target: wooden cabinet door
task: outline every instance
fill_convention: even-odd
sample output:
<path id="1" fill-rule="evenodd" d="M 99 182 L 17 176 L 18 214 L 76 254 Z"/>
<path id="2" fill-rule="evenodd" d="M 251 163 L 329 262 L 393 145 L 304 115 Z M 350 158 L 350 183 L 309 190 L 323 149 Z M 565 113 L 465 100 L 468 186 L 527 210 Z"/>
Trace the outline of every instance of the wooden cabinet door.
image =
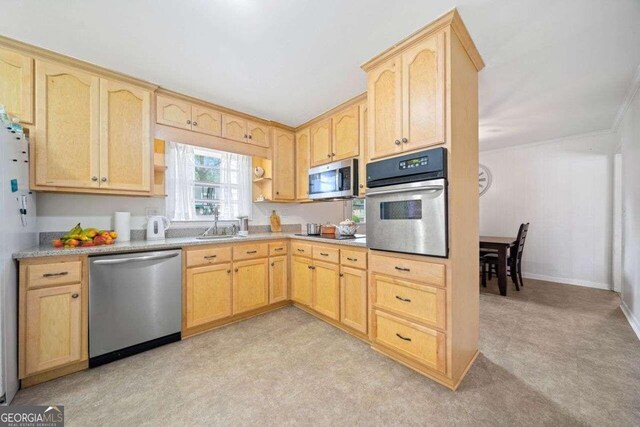
<path id="1" fill-rule="evenodd" d="M 403 76 L 402 111 L 403 124 L 402 128 L 403 151 L 414 150 L 444 142 L 445 126 L 445 111 L 444 107 L 445 85 L 445 36 L 443 32 L 422 41 L 402 54 L 402 72 Z"/>
<path id="2" fill-rule="evenodd" d="M 269 281 L 268 258 L 234 262 L 233 291 L 233 314 L 240 313 L 262 307 L 269 303 Z"/>
<path id="3" fill-rule="evenodd" d="M 267 148 L 270 146 L 270 130 L 268 126 L 261 124 L 249 121 L 247 122 L 247 126 L 248 142 L 255 145 Z"/>
<path id="4" fill-rule="evenodd" d="M 359 110 L 358 105 L 354 105 L 337 113 L 332 118 L 333 127 L 332 144 L 333 148 L 332 153 L 333 162 L 353 157 L 357 157 L 359 153 Z"/>
<path id="5" fill-rule="evenodd" d="M 0 104 L 5 105 L 9 115 L 18 117 L 22 123 L 33 123 L 33 59 L 12 51 L 0 49 Z"/>
<path id="6" fill-rule="evenodd" d="M 295 200 L 295 142 L 293 133 L 278 128 L 274 128 L 273 161 L 273 200 Z"/>
<path id="7" fill-rule="evenodd" d="M 401 69 L 401 60 L 398 56 L 382 64 L 368 73 L 368 121 L 369 125 L 368 144 L 368 159 L 376 159 L 402 152 L 401 119 L 402 110 L 401 95 L 402 80 Z"/>
<path id="8" fill-rule="evenodd" d="M 222 136 L 222 117 L 221 113 L 215 110 L 193 105 L 191 117 L 192 117 L 192 130 L 197 132 L 214 136 Z"/>
<path id="9" fill-rule="evenodd" d="M 346 267 L 342 267 L 340 277 L 340 321 L 345 325 L 365 334 L 367 333 L 367 271 Z"/>
<path id="10" fill-rule="evenodd" d="M 317 261 L 313 263 L 314 283 L 313 309 L 322 314 L 335 320 L 340 320 L 340 288 L 339 265 Z"/>
<path id="11" fill-rule="evenodd" d="M 227 139 L 236 141 L 241 142 L 247 142 L 247 123 L 245 119 L 230 115 L 226 114 L 222 114 L 222 137 Z"/>
<path id="12" fill-rule="evenodd" d="M 292 270 L 291 293 L 291 298 L 296 302 L 306 306 L 311 306 L 312 304 L 313 273 L 311 267 L 311 260 L 306 258 L 294 256 L 292 258 Z"/>
<path id="13" fill-rule="evenodd" d="M 100 131 L 99 127 L 100 111 L 99 97 L 100 87 L 98 77 L 72 68 L 37 60 L 36 65 L 36 81 L 35 176 L 37 185 L 45 186 L 85 188 L 99 187 L 99 143 Z"/>
<path id="14" fill-rule="evenodd" d="M 46 370 L 82 360 L 82 300 L 81 284 L 44 288 L 26 291 L 25 366 L 25 376 Z"/>
<path id="15" fill-rule="evenodd" d="M 310 133 L 310 164 L 312 167 L 328 163 L 332 161 L 332 145 L 331 118 L 328 118 L 317 123 L 311 126 Z"/>
<path id="16" fill-rule="evenodd" d="M 151 160 L 150 109 L 151 95 L 149 91 L 119 82 L 101 79 L 100 84 L 100 188 L 119 190 L 149 192 L 151 188 Z"/>
<path id="17" fill-rule="evenodd" d="M 232 312 L 232 286 L 231 263 L 220 264 L 186 269 L 185 284 L 186 327 L 189 328 L 197 326 L 230 316 Z"/>
<path id="18" fill-rule="evenodd" d="M 160 124 L 171 126 L 184 129 L 191 130 L 192 108 L 191 104 L 185 101 L 167 97 L 161 95 L 157 95 L 156 100 L 156 122 Z"/>
<path id="19" fill-rule="evenodd" d="M 305 128 L 296 134 L 296 199 L 301 200 L 306 200 L 309 196 L 308 192 L 309 188 L 309 177 L 308 172 L 310 165 L 310 137 L 309 128 Z"/>
<path id="20" fill-rule="evenodd" d="M 366 193 L 366 164 L 368 140 L 368 107 L 366 102 L 359 105 L 359 109 L 360 119 L 359 123 L 360 131 L 359 139 L 360 147 L 360 151 L 358 185 L 358 196 L 365 197 Z"/>
<path id="21" fill-rule="evenodd" d="M 269 282 L 269 302 L 272 303 L 287 300 L 288 280 L 288 265 L 286 256 L 270 257 Z"/>

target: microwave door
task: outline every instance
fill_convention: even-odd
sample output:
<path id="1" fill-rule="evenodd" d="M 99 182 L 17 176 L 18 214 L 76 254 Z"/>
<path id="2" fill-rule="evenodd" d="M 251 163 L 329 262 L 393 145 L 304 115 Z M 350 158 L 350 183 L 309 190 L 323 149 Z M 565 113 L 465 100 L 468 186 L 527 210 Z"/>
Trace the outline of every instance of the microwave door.
<path id="1" fill-rule="evenodd" d="M 309 194 L 311 198 L 325 197 L 329 194 L 337 193 L 338 189 L 338 174 L 336 170 L 330 170 L 311 174 L 309 176 Z"/>
<path id="2" fill-rule="evenodd" d="M 367 239 L 368 247 L 381 250 L 443 257 L 447 256 L 446 190 L 446 185 L 443 179 L 426 183 L 416 183 L 393 186 L 375 189 L 367 192 Z"/>

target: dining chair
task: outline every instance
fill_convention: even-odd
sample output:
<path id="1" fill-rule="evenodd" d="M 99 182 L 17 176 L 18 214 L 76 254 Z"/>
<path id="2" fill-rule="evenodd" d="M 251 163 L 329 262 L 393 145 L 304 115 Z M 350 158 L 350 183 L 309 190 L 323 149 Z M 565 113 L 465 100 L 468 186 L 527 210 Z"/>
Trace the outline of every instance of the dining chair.
<path id="1" fill-rule="evenodd" d="M 527 234 L 528 233 L 529 223 L 522 223 L 519 229 L 515 245 L 510 248 L 510 252 L 507 261 L 507 265 L 508 273 L 516 287 L 516 290 L 520 291 L 520 286 L 524 287 L 524 283 L 522 277 L 522 257 Z M 486 288 L 486 276 L 488 272 L 489 280 L 491 280 L 493 270 L 497 276 L 498 272 L 498 255 L 493 253 L 488 253 L 481 256 L 482 274 L 482 285 Z"/>

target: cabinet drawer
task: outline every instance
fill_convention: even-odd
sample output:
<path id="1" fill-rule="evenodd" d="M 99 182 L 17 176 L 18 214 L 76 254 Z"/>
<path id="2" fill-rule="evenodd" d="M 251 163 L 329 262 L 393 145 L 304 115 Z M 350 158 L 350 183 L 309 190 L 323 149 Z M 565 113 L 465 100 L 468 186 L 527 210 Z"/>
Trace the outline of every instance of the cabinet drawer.
<path id="1" fill-rule="evenodd" d="M 396 317 L 379 311 L 374 311 L 373 332 L 373 340 L 377 343 L 381 344 L 417 361 L 431 368 L 444 373 L 446 370 L 446 334 Z"/>
<path id="2" fill-rule="evenodd" d="M 82 281 L 82 262 L 78 260 L 73 261 L 51 263 L 43 264 L 34 264 L 28 266 L 28 279 L 27 288 L 43 287 L 71 283 L 78 283 Z"/>
<path id="3" fill-rule="evenodd" d="M 285 242 L 271 242 L 273 243 L 269 243 L 269 255 L 272 256 L 283 255 L 287 254 L 287 243 Z"/>
<path id="4" fill-rule="evenodd" d="M 292 251 L 292 255 L 311 257 L 312 255 L 312 245 L 310 244 L 303 243 L 299 241 L 294 241 L 291 243 Z"/>
<path id="5" fill-rule="evenodd" d="M 340 249 L 340 261 L 341 265 L 346 266 L 362 269 L 367 269 L 367 253 L 364 251 L 357 251 L 345 249 Z"/>
<path id="6" fill-rule="evenodd" d="M 373 304 L 377 307 L 388 310 L 397 314 L 406 316 L 418 321 L 426 323 L 445 330 L 446 320 L 446 290 L 444 289 L 421 284 L 418 284 L 383 276 L 375 275 L 372 282 L 374 287 L 373 294 Z"/>
<path id="7" fill-rule="evenodd" d="M 257 258 L 268 257 L 269 252 L 269 248 L 268 243 L 261 243 L 257 244 L 249 244 L 234 246 L 233 249 L 233 257 L 234 261 L 241 260 Z"/>
<path id="8" fill-rule="evenodd" d="M 189 267 L 227 262 L 231 261 L 231 247 L 214 247 L 212 248 L 198 249 L 188 250 L 186 253 L 186 267 Z"/>
<path id="9" fill-rule="evenodd" d="M 384 256 L 378 254 L 372 253 L 370 257 L 370 263 L 371 271 L 404 279 L 427 283 L 439 286 L 445 286 L 445 265 L 431 262 Z"/>
<path id="10" fill-rule="evenodd" d="M 339 256 L 340 252 L 338 248 L 327 247 L 323 246 L 317 246 L 313 245 L 313 259 L 318 260 L 325 261 L 333 263 L 339 263 L 340 257 Z"/>

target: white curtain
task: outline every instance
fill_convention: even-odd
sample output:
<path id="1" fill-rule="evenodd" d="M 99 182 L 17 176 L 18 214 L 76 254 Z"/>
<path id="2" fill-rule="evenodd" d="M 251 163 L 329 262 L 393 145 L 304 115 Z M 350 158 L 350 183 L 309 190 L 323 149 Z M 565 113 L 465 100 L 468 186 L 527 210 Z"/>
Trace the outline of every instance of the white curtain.
<path id="1" fill-rule="evenodd" d="M 248 216 L 250 220 L 252 216 L 252 161 L 251 157 L 243 155 L 239 155 L 239 180 L 238 178 L 239 190 L 238 216 Z"/>
<path id="2" fill-rule="evenodd" d="M 166 157 L 167 161 L 166 186 L 168 196 L 167 203 L 167 215 L 170 220 L 192 220 L 196 219 L 194 192 L 193 188 L 195 176 L 195 162 L 194 147 L 187 145 L 173 142 L 169 142 L 167 148 L 167 153 Z"/>
<path id="3" fill-rule="evenodd" d="M 222 202 L 220 208 L 221 213 L 220 217 L 229 220 L 234 220 L 239 216 L 251 216 L 252 198 L 252 168 L 251 157 L 234 153 L 222 152 L 217 152 L 221 154 L 221 162 L 222 182 L 229 184 L 224 190 Z M 233 193 L 237 190 L 237 194 Z"/>

